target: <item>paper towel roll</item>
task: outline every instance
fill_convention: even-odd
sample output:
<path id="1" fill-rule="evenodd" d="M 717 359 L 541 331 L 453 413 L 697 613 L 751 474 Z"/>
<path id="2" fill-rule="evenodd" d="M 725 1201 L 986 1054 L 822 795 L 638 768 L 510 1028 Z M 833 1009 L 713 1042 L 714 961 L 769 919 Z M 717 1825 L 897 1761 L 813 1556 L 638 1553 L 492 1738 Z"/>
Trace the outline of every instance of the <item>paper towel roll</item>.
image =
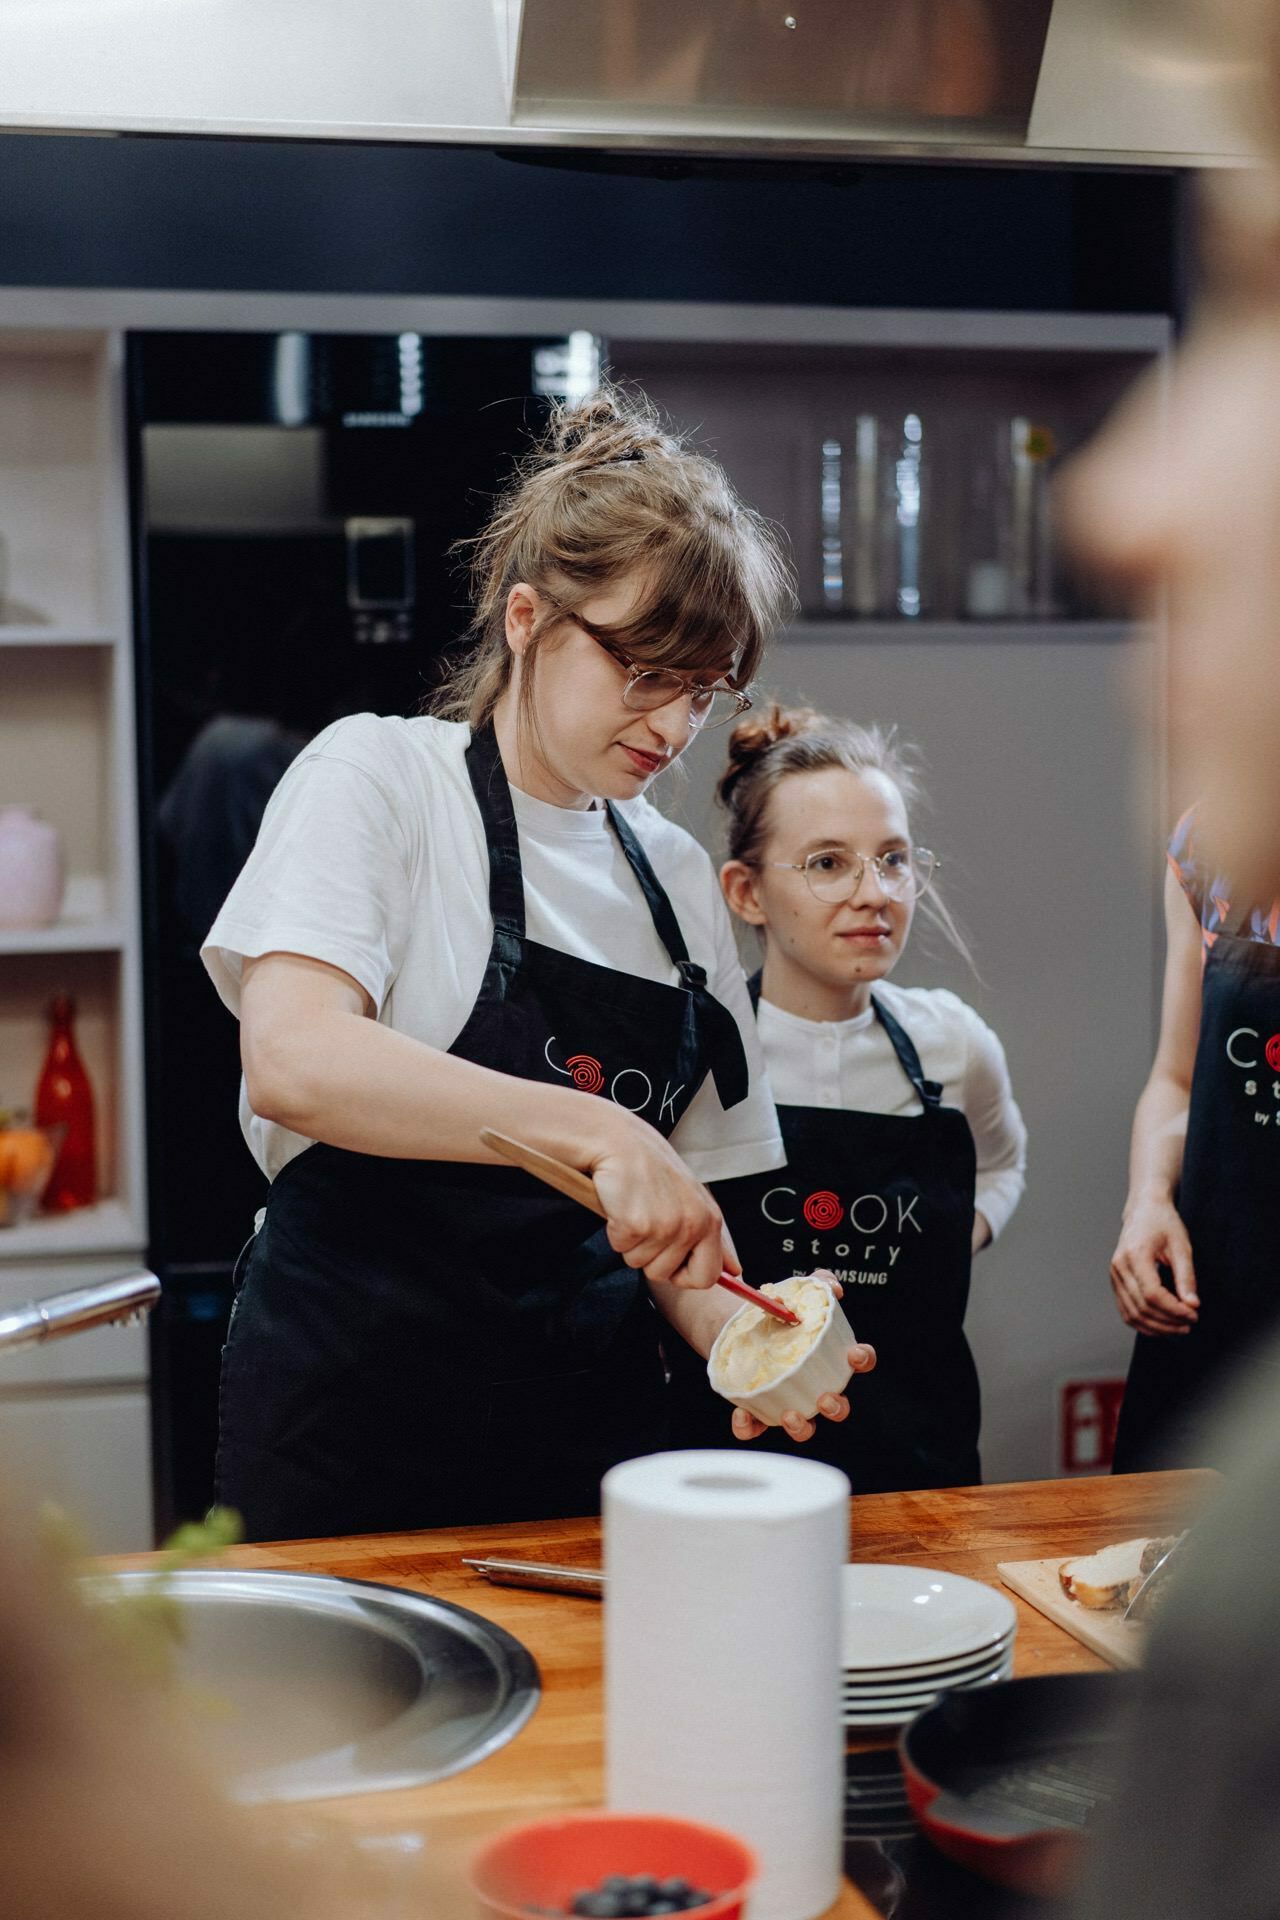
<path id="1" fill-rule="evenodd" d="M 756 1848 L 763 1869 L 750 1920 L 812 1920 L 835 1902 L 840 1887 L 843 1797 L 843 1732 L 840 1713 L 840 1569 L 847 1558 L 849 1480 L 822 1463 L 743 1451 L 672 1451 L 624 1462 L 604 1477 L 606 1789 L 611 1808 L 677 1813 L 727 1828 Z"/>

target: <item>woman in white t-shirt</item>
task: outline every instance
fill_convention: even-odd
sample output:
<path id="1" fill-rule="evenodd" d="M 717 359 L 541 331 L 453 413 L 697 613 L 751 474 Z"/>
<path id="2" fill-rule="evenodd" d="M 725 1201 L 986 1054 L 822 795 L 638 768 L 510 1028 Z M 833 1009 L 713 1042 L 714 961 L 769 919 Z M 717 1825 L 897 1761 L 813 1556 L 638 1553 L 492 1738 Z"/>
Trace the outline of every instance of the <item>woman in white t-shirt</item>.
<path id="1" fill-rule="evenodd" d="M 732 718 L 788 595 L 785 569 L 770 530 L 735 499 L 718 467 L 675 442 L 647 411 L 608 395 L 559 415 L 498 504 L 474 551 L 476 648 L 447 693 L 446 718 L 351 717 L 328 728 L 296 759 L 272 797 L 255 848 L 210 931 L 203 957 L 242 1030 L 244 1132 L 272 1184 L 233 1311 L 222 1381 L 217 1497 L 242 1511 L 250 1538 L 364 1532 L 589 1511 L 608 1465 L 665 1440 L 664 1382 L 653 1300 L 704 1349 L 734 1301 L 712 1283 L 737 1258 L 703 1182 L 778 1165 L 782 1152 L 729 924 L 707 855 L 642 796 L 701 726 Z M 492 1126 L 592 1173 L 608 1225 L 490 1154 L 478 1136 Z"/>
<path id="2" fill-rule="evenodd" d="M 945 989 L 895 988 L 887 980 L 904 951 L 921 898 L 954 938 L 954 924 L 931 885 L 936 857 L 912 842 L 909 813 L 920 794 L 905 754 L 879 729 L 777 706 L 736 726 L 719 792 L 729 812 L 728 860 L 720 876 L 732 910 L 764 936 L 764 964 L 750 986 L 787 1154 L 786 1170 L 718 1184 L 715 1191 L 746 1267 L 756 1285 L 824 1265 L 838 1276 L 859 1331 L 879 1356 L 875 1373 L 859 1389 L 854 1417 L 845 1427 L 822 1425 L 810 1449 L 848 1471 L 856 1491 L 885 1491 L 978 1481 L 979 1392 L 976 1371 L 963 1331 L 972 1255 L 1003 1230 L 1023 1190 L 1026 1138 L 999 1040 L 970 1007 Z M 676 1366 L 678 1440 L 716 1444 L 718 1423 L 695 1368 Z M 748 1439 L 762 1430 L 739 1412 L 734 1432 Z"/>

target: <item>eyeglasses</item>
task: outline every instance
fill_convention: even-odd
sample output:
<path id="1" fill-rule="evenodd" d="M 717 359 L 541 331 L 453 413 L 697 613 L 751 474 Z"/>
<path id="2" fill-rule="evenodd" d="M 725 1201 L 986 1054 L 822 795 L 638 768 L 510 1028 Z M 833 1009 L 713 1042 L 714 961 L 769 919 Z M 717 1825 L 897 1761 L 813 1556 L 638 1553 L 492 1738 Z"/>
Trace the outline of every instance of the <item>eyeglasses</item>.
<path id="1" fill-rule="evenodd" d="M 689 700 L 689 719 L 692 730 L 702 730 L 728 723 L 747 711 L 753 705 L 750 696 L 721 682 L 704 684 L 673 670 L 646 668 L 625 654 L 578 614 L 566 609 L 556 609 L 578 626 L 628 673 L 622 692 L 622 704 L 632 711 L 654 711 L 681 697 Z"/>
<path id="2" fill-rule="evenodd" d="M 942 864 L 932 851 L 921 847 L 908 848 L 902 847 L 875 856 L 830 849 L 812 853 L 802 862 L 771 862 L 771 866 L 802 873 L 814 897 L 825 904 L 840 904 L 856 896 L 868 864 L 873 866 L 885 895 L 895 899 L 919 899 L 925 892 Z"/>

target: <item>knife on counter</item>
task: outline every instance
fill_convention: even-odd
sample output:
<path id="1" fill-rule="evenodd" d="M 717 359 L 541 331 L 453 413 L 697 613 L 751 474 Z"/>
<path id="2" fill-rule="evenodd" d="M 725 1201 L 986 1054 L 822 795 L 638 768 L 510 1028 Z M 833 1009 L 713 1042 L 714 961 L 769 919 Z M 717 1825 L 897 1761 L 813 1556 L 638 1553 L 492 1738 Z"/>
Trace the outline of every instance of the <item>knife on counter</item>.
<path id="1" fill-rule="evenodd" d="M 605 1589 L 605 1575 L 602 1571 L 552 1563 L 542 1563 L 497 1557 L 464 1557 L 463 1564 L 473 1569 L 495 1584 L 571 1593 L 586 1597 L 603 1598 Z"/>

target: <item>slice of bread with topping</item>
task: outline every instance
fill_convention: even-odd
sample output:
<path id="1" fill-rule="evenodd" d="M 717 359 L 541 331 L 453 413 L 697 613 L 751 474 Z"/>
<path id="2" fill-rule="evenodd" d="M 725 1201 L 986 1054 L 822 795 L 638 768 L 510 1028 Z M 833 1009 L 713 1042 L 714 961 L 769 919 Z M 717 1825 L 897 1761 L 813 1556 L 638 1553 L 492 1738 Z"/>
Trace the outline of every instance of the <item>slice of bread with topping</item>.
<path id="1" fill-rule="evenodd" d="M 1092 1609 L 1120 1609 L 1126 1606 L 1143 1577 L 1143 1555 L 1150 1542 L 1146 1536 L 1111 1545 L 1091 1555 L 1065 1560 L 1059 1567 L 1060 1583 L 1068 1596 L 1083 1606 Z"/>

